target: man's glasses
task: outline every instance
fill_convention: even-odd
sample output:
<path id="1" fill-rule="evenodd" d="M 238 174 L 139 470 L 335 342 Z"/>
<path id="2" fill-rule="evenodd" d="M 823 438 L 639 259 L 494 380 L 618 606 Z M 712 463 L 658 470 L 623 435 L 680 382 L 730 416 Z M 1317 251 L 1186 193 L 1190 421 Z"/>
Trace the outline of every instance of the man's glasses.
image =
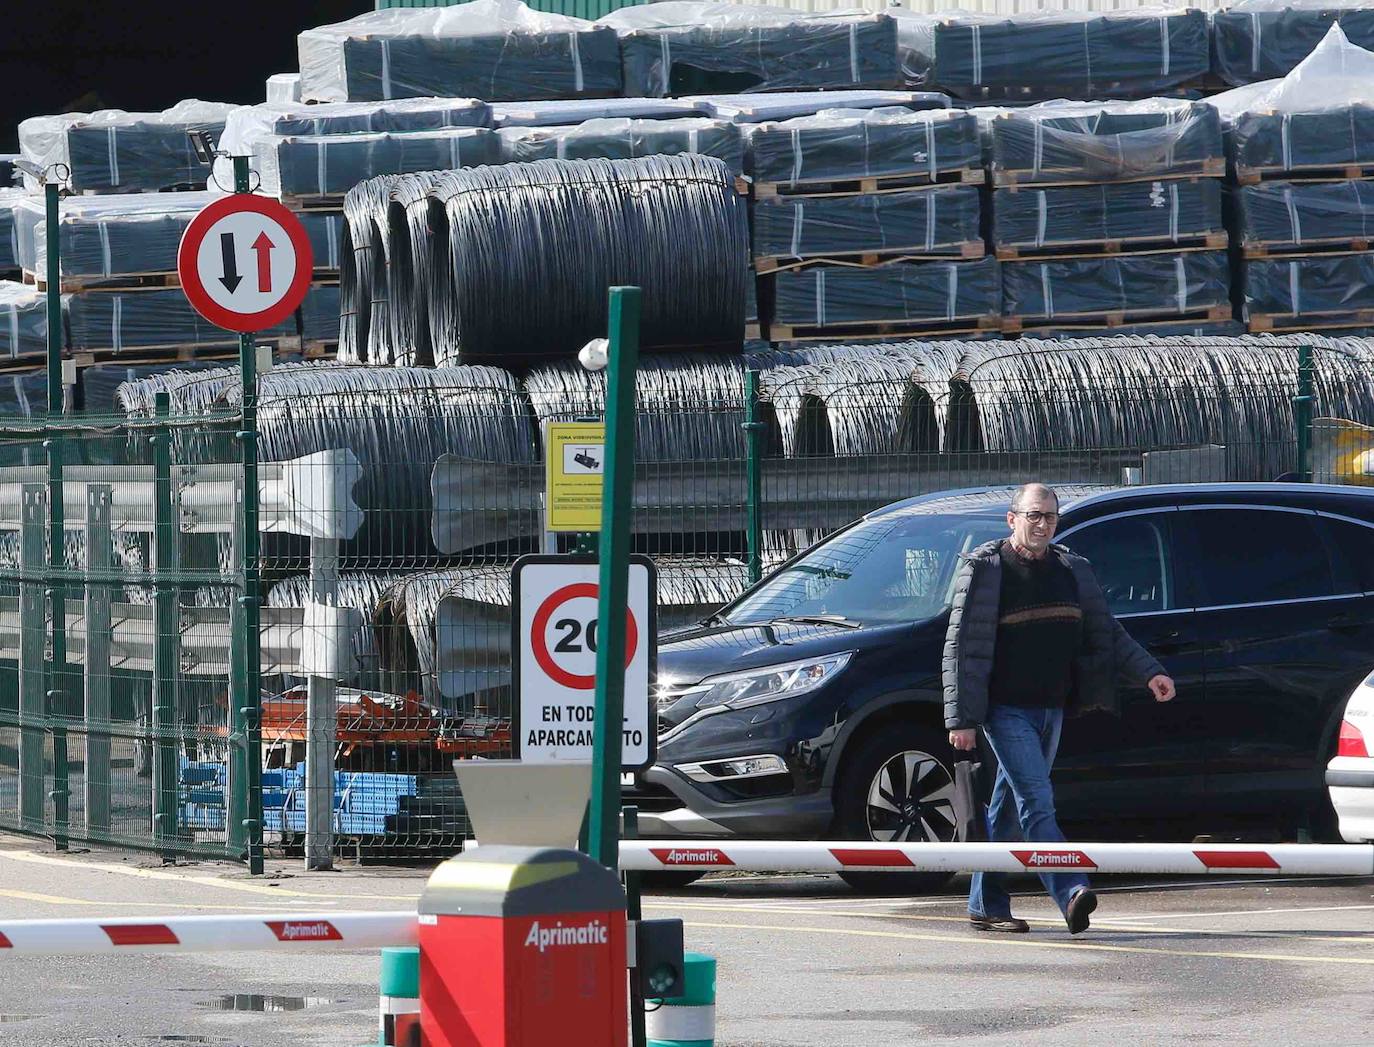
<path id="1" fill-rule="evenodd" d="M 1056 524 L 1060 515 L 1056 512 L 1026 511 L 1019 511 L 1013 510 L 1014 514 L 1024 516 L 1029 523 L 1036 524 L 1043 522 L 1051 524 Z"/>

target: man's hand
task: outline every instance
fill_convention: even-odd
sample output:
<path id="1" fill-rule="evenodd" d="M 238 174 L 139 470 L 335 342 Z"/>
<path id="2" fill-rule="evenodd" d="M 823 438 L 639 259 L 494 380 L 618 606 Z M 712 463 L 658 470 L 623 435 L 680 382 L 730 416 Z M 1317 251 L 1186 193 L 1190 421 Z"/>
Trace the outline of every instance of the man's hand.
<path id="1" fill-rule="evenodd" d="M 1161 674 L 1153 677 L 1149 680 L 1147 685 L 1157 702 L 1168 702 L 1177 694 L 1174 682 L 1169 676 Z"/>
<path id="2" fill-rule="evenodd" d="M 955 750 L 964 751 L 973 750 L 976 746 L 976 729 L 955 729 L 949 732 L 949 740 L 951 745 Z"/>

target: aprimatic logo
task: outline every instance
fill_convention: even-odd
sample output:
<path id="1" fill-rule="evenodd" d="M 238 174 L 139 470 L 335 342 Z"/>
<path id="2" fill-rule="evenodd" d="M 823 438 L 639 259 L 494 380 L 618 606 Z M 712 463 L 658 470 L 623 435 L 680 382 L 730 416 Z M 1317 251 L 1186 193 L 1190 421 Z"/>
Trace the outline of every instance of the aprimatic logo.
<path id="1" fill-rule="evenodd" d="M 342 940 L 342 936 L 334 925 L 328 921 L 268 921 L 268 925 L 279 941 L 287 942 L 320 941 L 335 941 Z"/>
<path id="2" fill-rule="evenodd" d="M 1098 867 L 1084 852 L 1076 850 L 1034 850 L 1030 851 L 1012 851 L 1013 856 L 1019 860 L 1025 868 L 1037 871 L 1052 871 L 1057 869 L 1094 870 Z"/>
<path id="3" fill-rule="evenodd" d="M 735 864 L 728 856 L 718 849 L 710 848 L 693 849 L 685 848 L 655 848 L 650 851 L 664 866 L 731 866 Z"/>

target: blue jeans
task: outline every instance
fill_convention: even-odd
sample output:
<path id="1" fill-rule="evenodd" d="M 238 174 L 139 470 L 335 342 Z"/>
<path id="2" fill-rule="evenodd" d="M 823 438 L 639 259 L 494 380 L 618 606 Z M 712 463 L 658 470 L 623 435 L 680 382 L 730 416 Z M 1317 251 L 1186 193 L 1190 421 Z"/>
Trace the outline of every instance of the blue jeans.
<path id="1" fill-rule="evenodd" d="M 1065 840 L 1056 819 L 1050 773 L 1057 750 L 1063 719 L 1063 709 L 1026 708 L 992 703 L 983 726 L 984 735 L 998 761 L 999 766 L 987 812 L 988 838 L 994 842 L 1060 843 Z M 969 903 L 970 914 L 998 918 L 1012 914 L 1004 873 L 973 873 Z M 1074 893 L 1088 886 L 1087 876 L 1076 872 L 1040 872 L 1040 879 L 1063 913 Z"/>

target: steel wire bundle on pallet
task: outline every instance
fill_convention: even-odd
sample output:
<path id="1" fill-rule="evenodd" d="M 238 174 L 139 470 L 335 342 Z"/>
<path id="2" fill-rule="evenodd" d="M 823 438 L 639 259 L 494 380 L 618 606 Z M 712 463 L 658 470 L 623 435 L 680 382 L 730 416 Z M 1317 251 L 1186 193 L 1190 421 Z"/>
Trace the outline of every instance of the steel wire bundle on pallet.
<path id="1" fill-rule="evenodd" d="M 475 0 L 456 6 L 420 9 L 397 8 L 368 12 L 348 20 L 307 30 L 298 36 L 302 97 L 306 102 L 365 101 L 412 97 L 478 97 L 489 101 L 553 99 L 621 94 L 620 50 L 613 31 L 583 20 L 533 9 L 515 0 Z"/>
<path id="2" fill-rule="evenodd" d="M 18 208 L 30 197 L 24 190 L 17 188 L 3 188 L 4 182 L 0 180 L 0 278 L 17 275 L 21 265 L 19 235 L 16 221 Z"/>
<path id="3" fill-rule="evenodd" d="M 1374 233 L 1374 182 L 1357 179 L 1312 183 L 1276 181 L 1238 187 L 1235 193 L 1237 240 L 1247 257 L 1345 247 L 1354 250 L 1366 250 Z"/>
<path id="4" fill-rule="evenodd" d="M 46 352 L 48 333 L 46 296 L 30 286 L 14 281 L 0 281 L 0 358 L 16 359 L 28 356 L 41 356 Z"/>
<path id="5" fill-rule="evenodd" d="M 714 157 L 725 163 L 732 173 L 742 174 L 745 167 L 744 145 L 740 127 L 728 121 L 695 117 L 678 119 L 592 119 L 574 126 L 507 127 L 499 131 L 502 159 L 506 162 L 526 162 L 543 159 L 629 159 L 654 155 L 672 155 L 688 153 Z"/>
<path id="6" fill-rule="evenodd" d="M 830 88 L 897 88 L 901 79 L 896 57 L 896 23 L 884 14 L 849 12 L 817 15 L 764 6 L 695 0 L 669 0 L 650 4 L 624 7 L 600 18 L 596 25 L 611 28 L 619 35 L 625 95 L 666 96 L 746 91 L 812 90 Z"/>
<path id="7" fill-rule="evenodd" d="M 410 237 L 411 256 L 390 255 L 389 266 L 411 265 L 418 276 L 433 257 L 424 292 L 434 363 L 490 361 L 510 364 L 571 355 L 590 339 L 606 335 L 606 287 L 624 284 L 643 288 L 640 339 L 643 349 L 738 350 L 743 338 L 748 251 L 746 207 L 726 166 L 716 159 L 688 155 L 630 160 L 543 161 L 441 173 L 431 189 L 429 240 Z M 396 233 L 396 209 L 388 210 L 389 237 Z M 388 304 L 393 311 L 407 305 L 393 299 Z M 416 348 L 395 345 L 393 355 Z"/>
<path id="8" fill-rule="evenodd" d="M 232 348 L 237 345 L 237 335 L 205 320 L 190 304 L 180 287 L 141 290 L 83 291 L 66 296 L 69 346 L 75 352 L 110 354 L 132 353 L 140 351 L 185 351 L 183 355 L 193 355 L 200 350 Z M 298 348 L 299 338 L 296 316 L 291 315 L 272 327 L 258 332 L 255 336 L 263 341 L 275 340 L 280 347 Z"/>
<path id="9" fill-rule="evenodd" d="M 774 93 L 751 93 L 704 95 L 678 100 L 696 105 L 707 115 L 741 124 L 748 125 L 814 115 L 824 110 L 835 109 L 860 110 L 900 107 L 913 111 L 950 108 L 951 102 L 948 96 L 938 92 L 922 91 L 856 90 L 833 90 L 811 91 L 800 90 Z"/>
<path id="10" fill-rule="evenodd" d="M 76 193 L 149 192 L 203 185 L 206 173 L 188 136 L 191 132 L 203 132 L 216 142 L 234 105 L 188 99 L 161 113 L 138 113 L 113 110 L 34 117 L 19 123 L 19 142 L 22 156 L 43 169 L 61 163 L 70 171 L 65 187 Z M 37 179 L 26 173 L 25 185 L 31 192 L 39 189 Z"/>
<path id="11" fill-rule="evenodd" d="M 1156 253 L 1078 258 L 1061 258 L 1002 263 L 1004 330 L 1017 331 L 1036 325 L 1070 326 L 1075 318 L 1098 327 L 1151 318 L 1160 320 L 1201 318 L 1220 320 L 1230 319 L 1230 271 L 1226 251 L 1201 251 L 1188 253 Z"/>
<path id="12" fill-rule="evenodd" d="M 1252 331 L 1340 328 L 1374 325 L 1374 253 L 1348 253 L 1246 260 L 1245 269 L 1244 310 Z"/>
<path id="13" fill-rule="evenodd" d="M 960 11 L 921 13 L 898 7 L 891 11 L 898 24 L 898 47 L 907 83 L 942 90 L 962 99 L 1137 98 L 1162 93 L 1200 78 L 1210 70 L 1207 14 L 1196 9 L 1131 9 L 1115 11 L 1034 11 L 1009 15 Z"/>
<path id="14" fill-rule="evenodd" d="M 868 191 L 944 181 L 981 182 L 983 177 L 978 121 L 971 113 L 948 109 L 912 110 L 896 107 L 873 109 L 826 109 L 816 114 L 752 126 L 748 138 L 748 170 L 756 183 L 756 195 L 764 196 L 787 192 L 819 192 L 832 182 L 836 188 Z"/>
<path id="15" fill-rule="evenodd" d="M 1283 77 L 1299 64 L 1322 40 L 1333 25 L 1339 25 L 1349 39 L 1361 47 L 1374 48 L 1374 9 L 1362 4 L 1328 0 L 1240 0 L 1212 15 L 1214 71 L 1229 84 L 1244 85 Z"/>

